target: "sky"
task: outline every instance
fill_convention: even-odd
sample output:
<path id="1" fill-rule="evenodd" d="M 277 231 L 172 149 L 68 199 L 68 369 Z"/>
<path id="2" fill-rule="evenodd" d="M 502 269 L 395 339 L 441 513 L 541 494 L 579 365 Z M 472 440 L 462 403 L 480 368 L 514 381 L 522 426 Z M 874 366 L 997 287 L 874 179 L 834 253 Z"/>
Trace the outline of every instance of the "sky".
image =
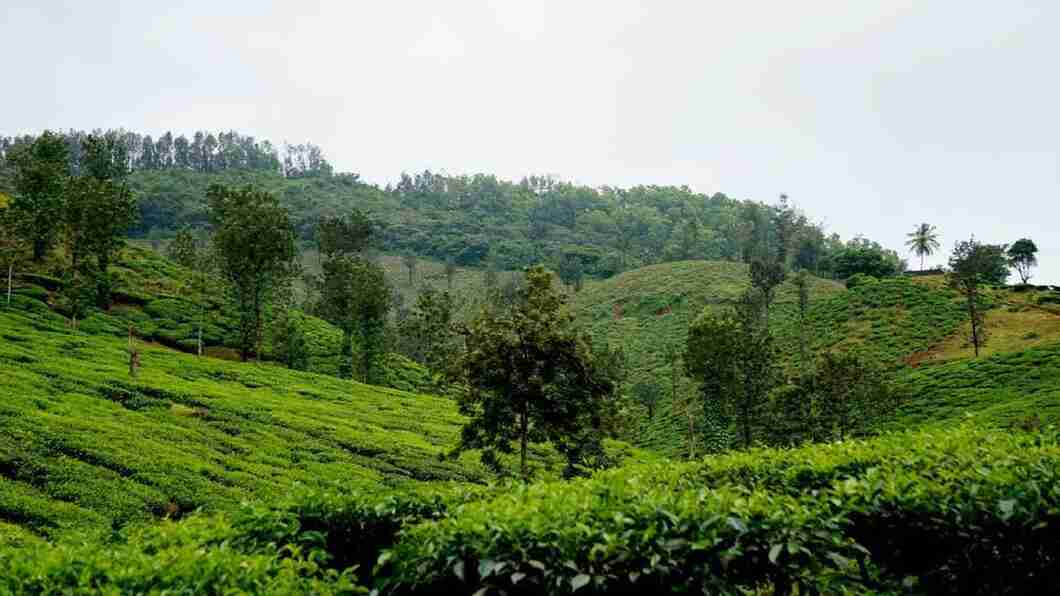
<path id="1" fill-rule="evenodd" d="M 943 264 L 955 241 L 973 236 L 986 243 L 1008 243 L 1029 236 L 1040 248 L 1037 282 L 1060 284 L 1060 235 L 1053 233 L 1060 213 L 1060 1 L 775 1 L 410 1 L 95 1 L 5 0 L 1 3 L 0 134 L 119 127 L 150 134 L 232 129 L 278 142 L 314 142 L 337 168 L 381 184 L 396 180 L 402 171 L 487 172 L 512 180 L 536 172 L 590 185 L 687 185 L 699 191 L 772 202 L 783 192 L 811 217 L 845 238 L 862 234 L 904 254 L 906 234 L 922 221 L 938 226 L 942 248 L 927 264 Z"/>

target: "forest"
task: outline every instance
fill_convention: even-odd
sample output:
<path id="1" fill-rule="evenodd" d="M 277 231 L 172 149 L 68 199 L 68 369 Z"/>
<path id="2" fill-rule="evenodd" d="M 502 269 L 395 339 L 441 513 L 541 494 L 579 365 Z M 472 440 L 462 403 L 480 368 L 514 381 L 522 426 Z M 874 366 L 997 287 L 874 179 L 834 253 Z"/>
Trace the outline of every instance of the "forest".
<path id="1" fill-rule="evenodd" d="M 1045 593 L 1060 577 L 1060 290 L 1032 284 L 1039 250 L 1029 237 L 995 245 L 969 237 L 943 253 L 934 224 L 913 222 L 902 253 L 920 260 L 915 272 L 896 250 L 860 236 L 844 240 L 804 214 L 786 194 L 769 204 L 667 186 L 585 187 L 538 175 L 507 182 L 490 175 L 407 174 L 382 188 L 333 169 L 317 145 L 274 144 L 235 132 L 152 135 L 97 129 L 0 138 L 0 258 L 6 277 L 0 360 L 10 375 L 0 415 L 0 591 L 14 593 L 568 594 L 573 593 Z M 924 258 L 948 253 L 946 268 L 924 270 Z"/>

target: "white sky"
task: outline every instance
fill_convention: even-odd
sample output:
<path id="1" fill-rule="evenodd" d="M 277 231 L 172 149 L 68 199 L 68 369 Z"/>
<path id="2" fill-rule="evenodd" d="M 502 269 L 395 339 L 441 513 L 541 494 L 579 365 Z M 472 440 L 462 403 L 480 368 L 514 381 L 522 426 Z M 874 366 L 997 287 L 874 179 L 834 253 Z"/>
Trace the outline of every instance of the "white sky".
<path id="1" fill-rule="evenodd" d="M 272 140 L 317 143 L 339 171 L 355 171 L 374 183 L 395 180 L 402 171 L 490 172 L 512 180 L 529 173 L 548 173 L 589 185 L 686 184 L 698 190 L 772 202 L 781 191 L 844 238 L 860 233 L 901 251 L 906 232 L 923 220 L 939 226 L 945 254 L 956 240 L 973 235 L 987 242 L 1010 242 L 1027 235 L 1041 248 L 1038 282 L 1060 283 L 1060 240 L 1055 232 L 1060 194 L 1060 1 L 813 1 L 500 1 L 458 0 L 447 2 L 88 1 L 4 0 L 0 4 L 0 133 L 120 127 L 147 133 L 232 129 Z"/>

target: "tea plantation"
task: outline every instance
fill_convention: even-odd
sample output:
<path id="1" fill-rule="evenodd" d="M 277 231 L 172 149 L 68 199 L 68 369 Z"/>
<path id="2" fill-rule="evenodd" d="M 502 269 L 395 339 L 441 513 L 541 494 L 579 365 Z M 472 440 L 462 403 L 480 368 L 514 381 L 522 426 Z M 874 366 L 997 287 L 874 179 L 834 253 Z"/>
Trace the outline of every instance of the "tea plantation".
<path id="1" fill-rule="evenodd" d="M 0 309 L 0 594 L 240 594 L 568 594 L 717 593 L 721 594 L 1048 593 L 1060 580 L 1060 439 L 1060 351 L 1049 316 L 1034 296 L 990 295 L 997 350 L 975 361 L 962 356 L 960 303 L 932 280 L 886 280 L 845 289 L 829 281 L 815 280 L 810 322 L 815 349 L 861 348 L 892 364 L 907 399 L 881 437 L 789 449 L 758 449 L 675 463 L 653 454 L 681 449 L 677 414 L 663 410 L 647 426 L 647 452 L 612 443 L 625 464 L 582 480 L 558 481 L 562 463 L 546 449 L 533 453 L 539 480 L 528 485 L 496 483 L 469 452 L 456 461 L 443 456 L 456 444 L 463 421 L 451 399 L 345 381 L 330 375 L 186 354 L 178 349 L 192 322 L 184 272 L 147 251 L 129 250 L 122 259 L 119 308 L 95 312 L 74 331 L 58 311 L 46 272 L 22 280 L 10 309 Z M 664 358 L 644 337 L 679 343 L 685 322 L 704 306 L 723 306 L 743 288 L 743 266 L 688 261 L 588 285 L 574 303 L 595 334 L 627 349 L 637 374 L 665 377 Z M 793 291 L 785 285 L 772 316 L 781 342 L 793 342 Z M 128 323 L 135 323 L 142 366 L 135 378 L 128 373 Z M 217 333 L 213 355 L 226 355 L 225 307 L 211 302 Z M 1043 318 L 1033 339 L 1006 332 L 1028 317 Z M 329 360 L 333 338 L 316 341 L 319 362 Z M 311 321 L 326 339 L 336 331 L 325 323 Z M 422 372 L 407 364 L 410 388 Z"/>

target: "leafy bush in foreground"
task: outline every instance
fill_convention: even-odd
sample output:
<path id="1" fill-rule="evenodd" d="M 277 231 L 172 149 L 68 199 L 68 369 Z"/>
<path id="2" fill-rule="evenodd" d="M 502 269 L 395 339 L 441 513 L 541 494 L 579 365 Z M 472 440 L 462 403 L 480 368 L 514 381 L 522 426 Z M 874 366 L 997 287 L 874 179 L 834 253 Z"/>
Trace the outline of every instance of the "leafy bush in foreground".
<path id="1" fill-rule="evenodd" d="M 130 594 L 162 593 L 169 594 L 363 594 L 367 591 L 357 586 L 351 571 L 338 572 L 321 564 L 322 552 L 289 546 L 270 552 L 264 549 L 253 551 L 235 547 L 233 539 L 236 535 L 233 527 L 221 517 L 194 517 L 179 523 L 165 522 L 128 531 L 117 543 L 103 545 L 92 542 L 67 541 L 56 545 L 33 541 L 20 548 L 0 550 L 0 593 L 23 594 L 59 594 L 63 593 Z"/>
<path id="2" fill-rule="evenodd" d="M 410 528 L 382 559 L 390 575 L 382 586 L 394 593 L 472 592 L 478 589 L 507 594 L 696 591 L 731 593 L 769 589 L 776 593 L 925 591 L 935 593 L 1046 593 L 1060 575 L 1060 449 L 1055 434 L 1009 436 L 965 429 L 959 431 L 896 435 L 881 442 L 849 442 L 823 448 L 760 451 L 740 458 L 669 467 L 635 467 L 602 474 L 588 481 L 531 485 L 489 501 L 470 504 L 447 519 Z"/>

